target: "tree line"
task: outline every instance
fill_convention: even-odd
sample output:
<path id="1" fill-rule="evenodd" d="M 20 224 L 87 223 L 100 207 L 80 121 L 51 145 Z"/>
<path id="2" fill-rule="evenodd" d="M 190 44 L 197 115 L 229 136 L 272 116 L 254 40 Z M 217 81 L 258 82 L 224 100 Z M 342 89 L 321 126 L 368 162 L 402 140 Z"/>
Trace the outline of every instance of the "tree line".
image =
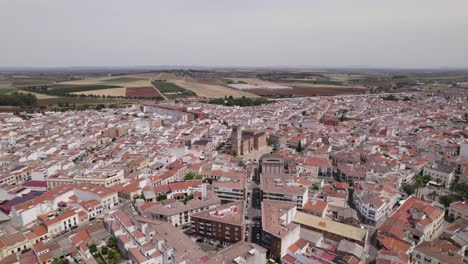
<path id="1" fill-rule="evenodd" d="M 238 106 L 242 107 L 249 106 L 254 106 L 271 103 L 267 98 L 260 97 L 256 98 L 248 98 L 244 96 L 243 96 L 239 98 L 233 98 L 233 96 L 229 96 L 229 97 L 225 96 L 224 98 L 217 98 L 211 99 L 206 103 L 212 104 L 216 104 L 228 106 Z"/>
<path id="2" fill-rule="evenodd" d="M 37 97 L 34 95 L 29 93 L 25 93 L 13 92 L 9 94 L 0 94 L 0 106 L 12 106 L 29 107 L 36 106 L 37 104 Z"/>

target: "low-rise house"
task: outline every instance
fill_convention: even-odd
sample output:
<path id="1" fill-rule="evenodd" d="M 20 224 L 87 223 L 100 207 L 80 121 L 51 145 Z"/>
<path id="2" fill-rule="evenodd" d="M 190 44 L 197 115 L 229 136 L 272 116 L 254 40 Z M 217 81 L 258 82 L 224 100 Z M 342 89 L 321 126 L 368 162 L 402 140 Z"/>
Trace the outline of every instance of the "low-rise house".
<path id="1" fill-rule="evenodd" d="M 466 263 L 463 261 L 464 257 L 464 249 L 463 251 L 458 247 L 448 241 L 438 241 L 430 242 L 426 241 L 415 247 L 411 255 L 411 263 L 420 264 L 432 263 L 437 264 L 459 264 Z"/>
<path id="2" fill-rule="evenodd" d="M 328 210 L 328 202 L 322 200 L 316 199 L 310 199 L 304 206 L 302 210 L 303 211 L 310 214 L 325 218 L 327 215 L 330 216 L 330 212 Z"/>
<path id="3" fill-rule="evenodd" d="M 423 201 L 414 197 L 410 197 L 391 215 L 384 222 L 378 229 L 378 238 L 386 236 L 406 242 L 410 244 L 418 244 L 424 241 L 430 241 L 439 236 L 442 232 L 442 225 L 444 218 L 444 210 L 432 206 L 430 202 Z"/>
<path id="4" fill-rule="evenodd" d="M 117 192 L 104 187 L 88 184 L 80 184 L 76 185 L 62 185 L 52 189 L 26 202 L 15 205 L 11 208 L 10 215 L 14 220 L 23 225 L 30 225 L 40 215 L 48 214 L 64 207 L 80 207 L 83 205 L 83 210 L 89 212 L 88 218 L 95 218 L 100 216 L 104 213 L 115 207 L 119 204 Z"/>
<path id="5" fill-rule="evenodd" d="M 465 220 L 468 221 L 468 204 L 464 202 L 453 202 L 455 203 L 451 203 L 449 207 L 449 216 L 453 217 L 454 219 L 458 219 L 460 218 Z"/>

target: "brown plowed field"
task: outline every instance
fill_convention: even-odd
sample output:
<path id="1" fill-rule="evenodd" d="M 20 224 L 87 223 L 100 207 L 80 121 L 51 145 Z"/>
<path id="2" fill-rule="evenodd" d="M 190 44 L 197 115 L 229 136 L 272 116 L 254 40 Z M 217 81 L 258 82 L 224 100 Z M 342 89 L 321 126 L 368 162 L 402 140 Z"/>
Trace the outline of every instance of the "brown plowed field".
<path id="1" fill-rule="evenodd" d="M 158 97 L 162 98 L 161 94 L 152 86 L 148 86 L 146 87 L 130 87 L 126 88 L 126 96 L 129 97 L 148 98 L 154 98 Z"/>

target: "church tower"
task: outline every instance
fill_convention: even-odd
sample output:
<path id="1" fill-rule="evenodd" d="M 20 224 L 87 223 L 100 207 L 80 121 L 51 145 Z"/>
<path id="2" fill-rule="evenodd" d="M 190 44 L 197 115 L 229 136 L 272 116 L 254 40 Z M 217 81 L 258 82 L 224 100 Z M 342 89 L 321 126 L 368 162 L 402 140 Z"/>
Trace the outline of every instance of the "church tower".
<path id="1" fill-rule="evenodd" d="M 242 127 L 240 126 L 235 125 L 232 129 L 231 141 L 232 151 L 235 156 L 241 156 L 242 154 L 241 147 L 242 149 Z"/>

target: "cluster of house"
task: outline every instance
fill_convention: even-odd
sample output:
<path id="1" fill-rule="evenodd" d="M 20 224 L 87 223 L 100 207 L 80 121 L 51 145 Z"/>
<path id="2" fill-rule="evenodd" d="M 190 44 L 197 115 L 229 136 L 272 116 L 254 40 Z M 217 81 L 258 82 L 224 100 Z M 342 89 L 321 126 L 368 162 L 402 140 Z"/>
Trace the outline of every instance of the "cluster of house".
<path id="1" fill-rule="evenodd" d="M 230 107 L 192 102 L 171 102 L 158 105 L 135 105 L 129 108 L 94 111 L 31 114 L 20 116 L 1 114 L 0 148 L 0 260 L 4 263 L 50 263 L 56 258 L 90 261 L 94 258 L 90 246 L 115 236 L 119 253 L 133 263 L 264 263 L 271 261 L 286 263 L 365 263 L 374 259 L 379 263 L 463 263 L 468 242 L 468 205 L 461 200 L 445 208 L 426 192 L 407 195 L 401 188 L 421 175 L 430 176 L 429 184 L 436 191 L 454 194 L 457 186 L 468 181 L 468 130 L 464 118 L 466 97 L 429 96 L 415 93 L 409 100 L 387 100 L 377 95 L 349 97 L 323 97 L 290 99 L 253 107 Z M 444 222 L 444 214 L 455 221 L 451 223 Z"/>

